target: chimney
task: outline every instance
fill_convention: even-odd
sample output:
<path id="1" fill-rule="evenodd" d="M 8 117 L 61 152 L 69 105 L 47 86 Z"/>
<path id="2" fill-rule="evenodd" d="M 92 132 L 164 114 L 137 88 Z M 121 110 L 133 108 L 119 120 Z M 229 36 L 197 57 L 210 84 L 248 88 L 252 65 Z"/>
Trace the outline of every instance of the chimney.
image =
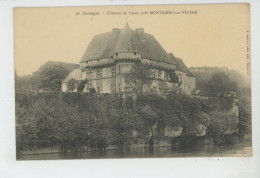
<path id="1" fill-rule="evenodd" d="M 136 33 L 144 33 L 144 28 L 139 28 L 135 30 L 138 32 Z"/>
<path id="2" fill-rule="evenodd" d="M 114 28 L 112 29 L 113 33 L 115 33 L 119 32 L 120 29 L 116 28 Z"/>

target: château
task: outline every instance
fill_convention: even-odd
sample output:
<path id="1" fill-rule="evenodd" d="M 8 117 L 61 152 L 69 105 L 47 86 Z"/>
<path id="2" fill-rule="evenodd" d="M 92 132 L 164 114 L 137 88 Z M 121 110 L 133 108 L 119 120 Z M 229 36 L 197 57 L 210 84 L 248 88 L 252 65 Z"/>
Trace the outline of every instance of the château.
<path id="1" fill-rule="evenodd" d="M 127 22 L 123 29 L 115 28 L 111 31 L 94 36 L 84 54 L 80 62 L 80 68 L 73 71 L 65 78 L 62 84 L 62 91 L 64 92 L 68 91 L 67 84 L 68 81 L 73 78 L 79 81 L 88 80 L 83 92 L 87 92 L 94 87 L 97 93 L 104 93 L 128 95 L 134 91 L 126 85 L 125 78 L 127 73 L 131 72 L 131 68 L 134 63 L 140 63 L 150 65 L 152 72 L 152 82 L 149 88 L 154 92 L 160 92 L 161 88 L 160 87 L 162 82 L 166 83 L 170 88 L 176 86 L 176 83 L 171 82 L 169 76 L 169 72 L 174 72 L 178 78 L 178 86 L 187 94 L 192 94 L 195 90 L 195 78 L 180 58 L 175 57 L 172 53 L 167 53 L 165 49 L 158 42 L 153 35 L 144 32 L 144 28 L 139 28 L 135 30 L 131 29 Z"/>

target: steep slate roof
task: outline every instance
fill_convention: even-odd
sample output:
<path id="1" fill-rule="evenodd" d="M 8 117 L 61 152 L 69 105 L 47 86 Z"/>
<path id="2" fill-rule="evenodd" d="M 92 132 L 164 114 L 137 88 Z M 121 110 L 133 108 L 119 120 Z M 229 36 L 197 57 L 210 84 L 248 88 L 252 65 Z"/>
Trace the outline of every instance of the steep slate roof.
<path id="1" fill-rule="evenodd" d="M 153 35 L 143 32 L 143 29 L 132 30 L 127 23 L 124 29 L 112 29 L 114 31 L 101 34 L 94 36 L 87 49 L 80 62 L 96 59 L 111 57 L 113 54 L 123 52 L 136 52 L 141 54 L 143 58 L 150 59 L 158 60 L 163 62 L 167 62 L 171 63 L 172 61 L 168 54 L 164 49 L 154 37 Z"/>
<path id="2" fill-rule="evenodd" d="M 186 75 L 190 77 L 194 77 L 193 75 L 187 67 L 183 62 L 182 59 L 178 58 L 177 58 L 171 53 L 169 53 L 169 55 L 171 58 L 176 64 L 176 71 L 180 71 L 186 73 Z"/>
<path id="3" fill-rule="evenodd" d="M 62 82 L 62 83 L 66 83 L 67 82 L 71 79 L 74 79 L 78 81 L 82 80 L 81 75 L 81 69 L 76 69 L 74 70 L 70 73 L 69 74 Z"/>

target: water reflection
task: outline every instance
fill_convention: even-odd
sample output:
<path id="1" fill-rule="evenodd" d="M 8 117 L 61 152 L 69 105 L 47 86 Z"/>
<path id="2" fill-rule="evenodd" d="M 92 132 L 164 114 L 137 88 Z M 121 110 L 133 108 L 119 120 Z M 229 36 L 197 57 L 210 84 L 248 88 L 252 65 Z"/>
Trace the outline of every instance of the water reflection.
<path id="1" fill-rule="evenodd" d="M 21 160 L 44 160 L 65 159 L 88 159 L 119 158 L 145 158 L 162 157 L 160 158 L 167 157 L 210 157 L 215 156 L 213 157 L 226 156 L 226 157 L 233 156 L 250 156 L 252 148 L 251 149 L 251 144 L 247 143 L 241 143 L 233 145 L 214 145 L 192 146 L 187 146 L 159 147 L 155 147 L 141 148 L 137 148 L 125 150 L 107 150 L 87 152 L 67 153 L 40 154 L 38 155 L 23 155 L 16 159 Z"/>

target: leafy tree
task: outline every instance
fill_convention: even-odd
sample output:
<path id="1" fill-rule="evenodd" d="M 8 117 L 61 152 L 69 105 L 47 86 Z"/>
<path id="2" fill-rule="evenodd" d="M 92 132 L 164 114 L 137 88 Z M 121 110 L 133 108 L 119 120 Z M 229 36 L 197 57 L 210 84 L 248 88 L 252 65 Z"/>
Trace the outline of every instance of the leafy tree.
<path id="1" fill-rule="evenodd" d="M 190 67 L 190 70 L 195 77 L 196 79 L 196 88 L 202 92 L 199 94 L 206 94 L 205 91 L 206 86 L 212 74 L 217 73 L 224 73 L 228 75 L 231 80 L 232 81 L 236 81 L 239 89 L 240 88 L 248 87 L 249 82 L 243 74 L 242 74 L 238 71 L 229 69 L 226 67 L 209 67 L 203 66 L 205 67 Z"/>
<path id="2" fill-rule="evenodd" d="M 174 71 L 175 70 L 168 70 L 167 73 L 169 77 L 169 82 L 176 83 L 180 84 L 179 83 L 179 78 Z"/>
<path id="3" fill-rule="evenodd" d="M 84 89 L 86 84 L 88 83 L 88 79 L 86 77 L 86 79 L 80 82 L 77 88 L 78 93 L 79 92 L 83 92 Z"/>
<path id="4" fill-rule="evenodd" d="M 129 96 L 127 96 L 124 101 L 124 106 L 125 108 L 130 110 L 134 108 L 134 101 L 133 97 Z"/>
<path id="5" fill-rule="evenodd" d="M 152 77 L 151 79 L 152 73 L 151 66 L 144 64 L 140 63 L 135 63 L 132 65 L 131 72 L 125 75 L 125 81 L 128 87 L 130 88 L 139 95 L 143 93 L 145 90 L 149 90 L 150 86 L 152 82 Z"/>
<path id="6" fill-rule="evenodd" d="M 24 129 L 21 124 L 16 123 L 16 151 L 18 155 L 24 150 L 26 149 L 27 145 L 26 139 L 24 138 L 26 138 L 26 134 Z"/>
<path id="7" fill-rule="evenodd" d="M 225 112 L 221 112 L 216 111 L 209 113 L 210 119 L 211 117 L 210 123 L 208 127 L 208 135 L 213 137 L 215 139 L 216 143 L 219 143 L 219 138 L 220 138 L 225 135 L 228 134 L 234 133 L 237 127 L 237 118 L 235 114 L 233 113 Z"/>
<path id="8" fill-rule="evenodd" d="M 90 125 L 89 132 L 89 144 L 90 148 L 95 150 L 97 149 L 101 150 L 106 148 L 108 146 L 108 142 L 109 132 L 108 124 L 105 119 L 99 119 L 101 120 L 96 119 L 91 121 L 89 127 Z"/>
<path id="9" fill-rule="evenodd" d="M 34 89 L 34 83 L 32 75 L 17 76 L 19 75 L 15 74 L 15 75 L 15 89 L 18 90 L 30 90 Z"/>
<path id="10" fill-rule="evenodd" d="M 37 135 L 40 143 L 38 144 L 42 147 L 46 147 L 51 145 L 54 140 L 52 139 L 55 137 L 54 133 L 55 129 L 54 131 L 53 121 L 51 117 L 49 117 L 42 113 L 43 114 L 39 114 L 36 119 Z"/>
<path id="11" fill-rule="evenodd" d="M 96 93 L 96 92 L 95 88 L 89 88 L 89 93 L 95 95 Z"/>
<path id="12" fill-rule="evenodd" d="M 38 71 L 33 74 L 33 80 L 35 81 L 35 85 L 38 90 L 43 89 L 41 90 L 56 91 L 60 91 L 62 82 L 69 73 L 69 70 L 67 69 L 63 66 L 59 64 L 53 64 L 51 65 L 44 65 L 40 67 Z"/>
<path id="13" fill-rule="evenodd" d="M 111 139 L 111 143 L 121 149 L 128 148 L 129 148 L 132 143 L 134 142 L 135 138 L 133 134 L 133 132 L 134 130 L 140 132 L 141 132 L 142 122 L 140 118 L 137 113 L 135 113 L 132 109 L 131 111 L 123 109 L 119 111 L 115 113 L 114 112 L 111 118 L 110 117 L 110 121 Z"/>
<path id="14" fill-rule="evenodd" d="M 147 131 L 147 129 L 150 130 L 153 125 L 157 123 L 158 119 L 157 113 L 155 112 L 153 108 L 148 105 L 145 106 L 139 109 L 141 109 L 140 115 L 142 118 L 144 122 L 146 129 Z"/>
<path id="15" fill-rule="evenodd" d="M 232 91 L 237 91 L 237 84 L 236 82 L 231 80 L 227 74 L 220 72 L 216 72 L 218 73 L 213 73 L 206 86 L 206 93 L 210 96 L 222 96 L 225 92 Z"/>
<path id="16" fill-rule="evenodd" d="M 183 106 L 174 98 L 172 99 L 168 97 L 165 102 L 160 102 L 162 106 L 159 107 L 158 111 L 157 111 L 159 116 L 158 127 L 160 129 L 161 133 L 164 133 L 164 130 L 166 127 L 167 126 L 175 129 L 182 126 L 182 122 L 180 118 L 179 117 L 179 112 L 183 110 L 181 107 Z"/>
<path id="17" fill-rule="evenodd" d="M 27 149 L 36 151 L 35 150 L 36 146 L 37 148 L 38 143 L 37 130 L 34 119 L 32 118 L 28 118 L 30 119 L 25 119 L 28 121 L 23 121 L 20 123 L 16 122 L 16 135 L 17 135 L 16 139 L 17 153 L 19 153 L 24 150 Z"/>
<path id="18" fill-rule="evenodd" d="M 240 140 L 243 140 L 247 132 L 251 130 L 251 99 L 246 97 L 241 97 L 239 101 L 239 122 L 238 120 L 239 136 Z"/>
<path id="19" fill-rule="evenodd" d="M 16 69 L 14 74 L 15 80 L 15 89 L 20 89 L 20 82 L 19 84 L 20 78 L 18 74 L 17 75 Z"/>
<path id="20" fill-rule="evenodd" d="M 74 89 L 77 88 L 78 81 L 73 78 L 69 80 L 66 85 L 67 85 L 67 89 L 72 92 L 73 92 Z"/>

